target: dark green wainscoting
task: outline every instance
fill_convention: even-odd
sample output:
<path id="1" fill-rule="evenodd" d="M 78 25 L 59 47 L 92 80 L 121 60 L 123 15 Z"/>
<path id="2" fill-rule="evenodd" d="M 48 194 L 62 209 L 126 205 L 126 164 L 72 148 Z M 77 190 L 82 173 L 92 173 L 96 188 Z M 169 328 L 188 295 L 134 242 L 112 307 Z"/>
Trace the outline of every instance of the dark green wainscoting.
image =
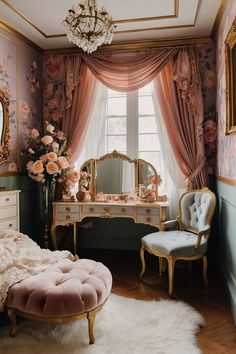
<path id="1" fill-rule="evenodd" d="M 37 183 L 33 181 L 26 175 L 16 175 L 12 176 L 0 176 L 0 186 L 9 189 L 16 189 L 21 190 L 20 195 L 20 231 L 28 235 L 35 241 L 41 245 L 41 235 L 39 210 L 38 203 L 38 188 Z"/>

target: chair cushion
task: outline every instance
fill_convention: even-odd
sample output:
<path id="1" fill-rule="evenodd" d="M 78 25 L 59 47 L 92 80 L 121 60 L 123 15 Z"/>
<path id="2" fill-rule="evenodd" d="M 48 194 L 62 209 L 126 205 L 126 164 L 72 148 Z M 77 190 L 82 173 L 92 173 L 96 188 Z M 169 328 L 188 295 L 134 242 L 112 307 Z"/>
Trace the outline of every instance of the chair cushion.
<path id="1" fill-rule="evenodd" d="M 197 235 L 186 231 L 165 231 L 161 232 L 155 232 L 147 235 L 142 238 L 143 245 L 153 249 L 157 250 L 166 255 L 177 256 L 192 256 L 196 254 L 196 251 L 194 247 L 197 241 Z M 199 250 L 201 254 L 205 254 L 207 249 L 207 240 L 204 238 L 202 238 L 201 243 Z"/>
<path id="2" fill-rule="evenodd" d="M 103 264 L 92 260 L 83 259 L 73 262 L 67 259 L 59 262 L 47 269 L 46 271 L 30 277 L 10 287 L 6 302 L 7 306 L 26 313 L 36 315 L 43 317 L 61 317 L 78 315 L 91 310 L 103 303 L 107 298 L 111 290 L 112 282 L 112 277 L 110 271 Z"/>

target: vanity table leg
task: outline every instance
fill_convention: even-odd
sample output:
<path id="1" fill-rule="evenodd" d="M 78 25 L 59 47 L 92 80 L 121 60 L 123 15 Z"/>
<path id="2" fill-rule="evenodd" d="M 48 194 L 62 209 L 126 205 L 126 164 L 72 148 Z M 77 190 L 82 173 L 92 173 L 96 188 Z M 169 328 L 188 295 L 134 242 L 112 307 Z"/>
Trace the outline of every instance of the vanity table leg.
<path id="1" fill-rule="evenodd" d="M 74 255 L 77 256 L 77 233 L 76 226 L 76 222 L 74 222 L 73 227 L 73 241 L 74 251 Z"/>

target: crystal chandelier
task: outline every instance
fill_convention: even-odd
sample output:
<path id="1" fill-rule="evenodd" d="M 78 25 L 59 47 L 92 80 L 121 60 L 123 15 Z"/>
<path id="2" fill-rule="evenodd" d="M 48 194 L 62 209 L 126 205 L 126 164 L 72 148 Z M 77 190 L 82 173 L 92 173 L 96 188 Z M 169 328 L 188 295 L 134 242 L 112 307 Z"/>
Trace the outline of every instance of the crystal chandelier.
<path id="1" fill-rule="evenodd" d="M 96 4 L 96 0 L 81 0 L 77 5 L 73 5 L 71 9 L 68 10 L 68 14 L 63 23 L 64 28 L 65 28 L 68 40 L 74 43 L 88 53 L 94 52 L 97 48 L 99 46 L 103 44 L 110 44 L 112 40 L 114 29 L 113 20 L 104 7 L 98 10 Z"/>

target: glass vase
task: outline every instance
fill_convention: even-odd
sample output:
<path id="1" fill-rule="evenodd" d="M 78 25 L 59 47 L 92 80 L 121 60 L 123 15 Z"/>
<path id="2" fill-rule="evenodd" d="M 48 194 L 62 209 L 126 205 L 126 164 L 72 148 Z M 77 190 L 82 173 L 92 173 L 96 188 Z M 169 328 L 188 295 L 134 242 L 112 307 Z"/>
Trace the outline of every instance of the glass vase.
<path id="1" fill-rule="evenodd" d="M 42 237 L 43 245 L 44 248 L 48 248 L 49 244 L 50 228 L 51 228 L 52 218 L 52 204 L 54 200 L 55 192 L 55 180 L 51 179 L 53 180 L 47 180 L 43 183 L 39 183 L 39 205 L 40 209 L 41 229 L 41 233 Z"/>

